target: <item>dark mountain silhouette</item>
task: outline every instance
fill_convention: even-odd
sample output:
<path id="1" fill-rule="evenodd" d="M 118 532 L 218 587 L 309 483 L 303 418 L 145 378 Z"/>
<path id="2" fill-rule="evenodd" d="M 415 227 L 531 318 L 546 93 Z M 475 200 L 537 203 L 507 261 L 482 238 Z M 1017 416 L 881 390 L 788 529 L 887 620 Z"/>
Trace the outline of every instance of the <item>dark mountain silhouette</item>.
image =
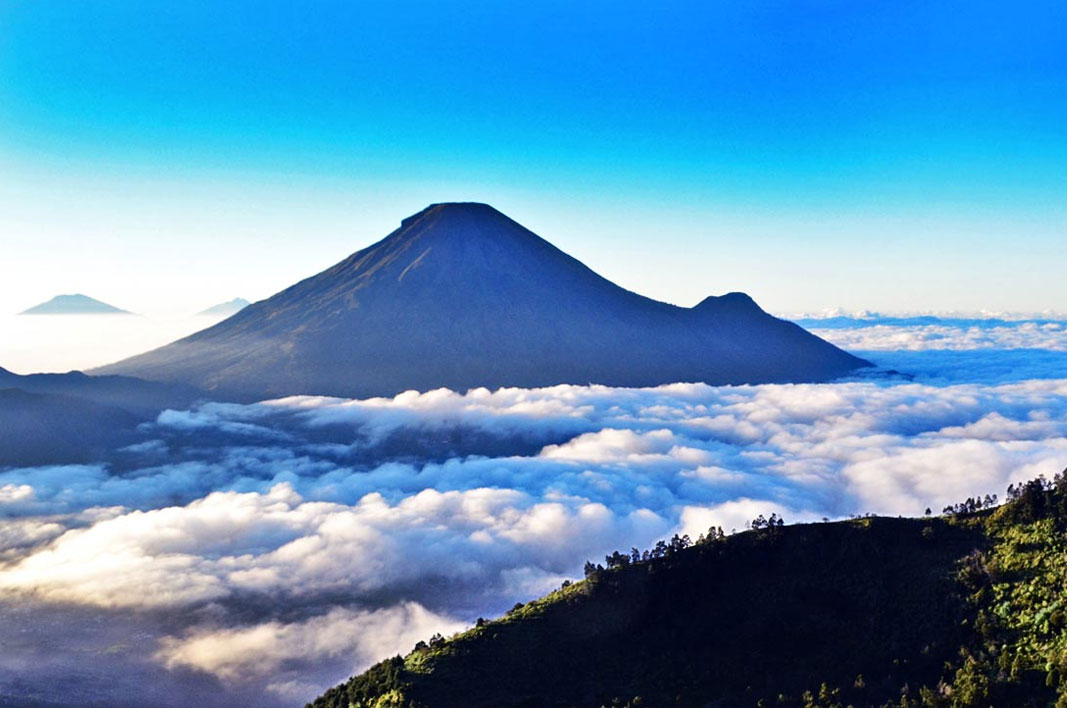
<path id="1" fill-rule="evenodd" d="M 0 367 L 0 388 L 16 388 L 31 393 L 73 397 L 120 409 L 140 417 L 151 416 L 165 408 L 187 408 L 194 402 L 204 397 L 203 393 L 189 386 L 146 381 L 124 376 L 90 376 L 79 371 L 73 371 L 61 374 L 40 374 L 18 375 Z"/>
<path id="2" fill-rule="evenodd" d="M 30 308 L 20 313 L 24 315 L 47 314 L 131 314 L 131 313 L 82 294 L 57 295 L 50 300 Z"/>
<path id="3" fill-rule="evenodd" d="M 302 393 L 360 397 L 395 394 L 406 389 L 536 386 L 564 383 L 645 386 L 681 381 L 702 381 L 714 384 L 816 381 L 834 378 L 868 364 L 791 324 L 766 314 L 744 293 L 710 297 L 691 309 L 647 299 L 612 283 L 488 205 L 471 203 L 435 204 L 406 219 L 394 233 L 323 272 L 247 308 L 219 324 L 154 351 L 100 368 L 99 372 L 186 383 L 229 397 L 251 399 Z"/>
<path id="4" fill-rule="evenodd" d="M 143 381 L 129 377 L 113 376 L 92 377 L 82 373 L 17 375 L 0 367 L 0 466 L 34 465 L 93 461 L 101 459 L 115 447 L 133 440 L 138 423 L 153 419 L 164 408 L 187 408 L 204 394 L 186 386 Z"/>
<path id="5" fill-rule="evenodd" d="M 97 459 L 107 453 L 114 447 L 133 440 L 135 428 L 141 418 L 118 407 L 103 405 L 86 399 L 70 396 L 30 392 L 15 388 L 0 388 L 0 467 L 85 462 Z"/>
<path id="6" fill-rule="evenodd" d="M 251 304 L 248 300 L 241 298 L 235 298 L 229 301 L 217 304 L 198 313 L 197 315 L 217 317 L 221 316 L 228 317 L 238 312 Z"/>

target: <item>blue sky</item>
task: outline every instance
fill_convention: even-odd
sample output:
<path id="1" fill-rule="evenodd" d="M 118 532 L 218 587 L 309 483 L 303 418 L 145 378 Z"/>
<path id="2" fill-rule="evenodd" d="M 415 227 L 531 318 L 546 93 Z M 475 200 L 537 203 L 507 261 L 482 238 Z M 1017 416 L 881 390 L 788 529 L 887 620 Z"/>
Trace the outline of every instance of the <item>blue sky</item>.
<path id="1" fill-rule="evenodd" d="M 1054 2 L 756 2 L 632 3 L 160 2 L 0 1 L 0 310 L 18 310 L 59 292 L 82 291 L 136 311 L 188 310 L 237 295 L 262 298 L 387 233 L 406 215 L 433 201 L 469 199 L 489 202 L 627 287 L 679 304 L 693 304 L 707 294 L 743 289 L 775 312 L 810 311 L 837 306 L 886 310 L 1065 309 L 1062 244 L 1067 234 L 1067 7 Z"/>

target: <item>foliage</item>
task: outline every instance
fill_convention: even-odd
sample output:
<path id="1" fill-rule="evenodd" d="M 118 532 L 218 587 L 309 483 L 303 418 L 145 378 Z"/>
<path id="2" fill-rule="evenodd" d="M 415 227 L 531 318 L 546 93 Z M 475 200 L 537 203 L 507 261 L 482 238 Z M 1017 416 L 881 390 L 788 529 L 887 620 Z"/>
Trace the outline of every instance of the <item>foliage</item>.
<path id="1" fill-rule="evenodd" d="M 727 537 L 717 528 L 693 542 L 679 535 L 646 551 L 613 552 L 602 565 L 586 564 L 586 578 L 449 639 L 435 638 L 405 658 L 389 659 L 317 699 L 314 708 L 403 708 L 745 706 L 756 708 L 1033 708 L 1067 708 L 1067 482 L 1062 476 L 1009 488 L 1007 503 L 996 508 L 994 497 L 974 498 L 948 508 L 944 516 L 919 519 L 860 518 L 849 521 L 782 527 L 777 517 L 756 520 L 753 530 Z"/>

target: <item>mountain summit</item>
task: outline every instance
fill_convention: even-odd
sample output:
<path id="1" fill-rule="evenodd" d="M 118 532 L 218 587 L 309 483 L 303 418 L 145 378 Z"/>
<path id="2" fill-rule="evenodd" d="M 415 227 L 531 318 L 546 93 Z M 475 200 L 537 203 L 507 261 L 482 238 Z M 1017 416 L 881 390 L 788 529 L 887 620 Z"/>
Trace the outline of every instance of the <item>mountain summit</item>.
<path id="1" fill-rule="evenodd" d="M 816 381 L 837 377 L 868 364 L 790 323 L 771 317 L 741 292 L 706 299 L 694 308 L 683 308 L 649 299 L 617 286 L 488 205 L 473 203 L 435 204 L 404 220 L 395 232 L 328 269 L 248 307 L 223 322 L 164 347 L 99 369 L 97 373 L 117 373 L 188 384 L 234 398 L 253 399 L 294 394 L 319 394 L 360 397 L 395 394 L 407 389 L 536 386 L 564 383 L 644 386 L 683 381 L 702 381 L 713 384 Z"/>
<path id="2" fill-rule="evenodd" d="M 45 314 L 67 314 L 72 315 L 95 314 L 132 314 L 126 311 L 82 294 L 68 294 L 66 295 L 57 295 L 50 300 L 30 308 L 20 313 L 24 315 Z"/>

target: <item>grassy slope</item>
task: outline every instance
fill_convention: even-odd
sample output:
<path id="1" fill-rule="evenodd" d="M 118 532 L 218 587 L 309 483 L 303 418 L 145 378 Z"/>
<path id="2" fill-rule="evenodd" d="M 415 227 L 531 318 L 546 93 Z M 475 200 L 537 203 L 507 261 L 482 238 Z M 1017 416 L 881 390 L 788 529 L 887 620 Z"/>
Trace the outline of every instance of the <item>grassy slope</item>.
<path id="1" fill-rule="evenodd" d="M 1067 567 L 1067 493 L 1060 482 L 1053 488 L 1029 487 L 1019 500 L 991 512 L 936 519 L 870 519 L 756 531 L 693 546 L 657 560 L 602 572 L 438 645 L 380 663 L 314 701 L 315 708 L 459 708 L 645 706 L 975 706 L 1067 706 L 1067 657 L 1067 607 L 1061 606 Z"/>

